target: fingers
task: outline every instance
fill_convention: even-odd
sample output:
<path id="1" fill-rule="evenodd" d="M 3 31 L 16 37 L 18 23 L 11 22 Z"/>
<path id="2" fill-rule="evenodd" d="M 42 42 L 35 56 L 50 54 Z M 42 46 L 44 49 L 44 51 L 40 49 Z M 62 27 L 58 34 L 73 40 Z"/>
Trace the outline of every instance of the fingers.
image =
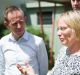
<path id="1" fill-rule="evenodd" d="M 17 67 L 22 74 L 27 75 L 27 73 L 26 69 L 19 64 L 17 64 Z"/>
<path id="2" fill-rule="evenodd" d="M 17 64 L 17 67 L 22 74 L 27 75 L 36 75 L 33 68 L 32 69 L 32 65 L 31 67 L 28 63 L 24 63 L 27 65 L 24 67 L 23 67 L 19 64 Z"/>
<path id="3" fill-rule="evenodd" d="M 17 68 L 22 72 L 23 69 L 21 65 L 17 64 Z"/>

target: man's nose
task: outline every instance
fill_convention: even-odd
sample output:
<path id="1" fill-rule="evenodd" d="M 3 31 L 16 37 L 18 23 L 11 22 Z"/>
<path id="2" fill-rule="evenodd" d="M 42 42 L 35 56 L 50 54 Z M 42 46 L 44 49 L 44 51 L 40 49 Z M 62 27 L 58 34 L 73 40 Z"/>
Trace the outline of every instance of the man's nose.
<path id="1" fill-rule="evenodd" d="M 75 0 L 74 3 L 75 4 L 77 5 L 79 3 L 77 2 L 79 1 Z"/>
<path id="2" fill-rule="evenodd" d="M 17 28 L 21 28 L 21 27 L 20 23 L 17 23 Z"/>

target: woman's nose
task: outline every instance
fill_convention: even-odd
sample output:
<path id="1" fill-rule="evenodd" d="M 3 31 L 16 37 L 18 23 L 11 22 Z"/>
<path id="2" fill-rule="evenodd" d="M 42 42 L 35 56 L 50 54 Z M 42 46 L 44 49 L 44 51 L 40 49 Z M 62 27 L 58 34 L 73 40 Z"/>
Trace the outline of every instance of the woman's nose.
<path id="1" fill-rule="evenodd" d="M 62 32 L 61 30 L 58 30 L 57 33 L 58 36 L 61 36 Z"/>

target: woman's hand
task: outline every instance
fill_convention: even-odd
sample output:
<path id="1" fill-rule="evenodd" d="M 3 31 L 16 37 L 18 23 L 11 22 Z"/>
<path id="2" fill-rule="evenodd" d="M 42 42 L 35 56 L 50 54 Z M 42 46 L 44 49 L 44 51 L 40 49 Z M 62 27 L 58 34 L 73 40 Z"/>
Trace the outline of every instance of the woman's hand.
<path id="1" fill-rule="evenodd" d="M 17 67 L 22 74 L 27 75 L 36 75 L 32 67 L 28 64 L 26 64 L 26 67 L 24 67 L 19 64 L 17 64 Z"/>

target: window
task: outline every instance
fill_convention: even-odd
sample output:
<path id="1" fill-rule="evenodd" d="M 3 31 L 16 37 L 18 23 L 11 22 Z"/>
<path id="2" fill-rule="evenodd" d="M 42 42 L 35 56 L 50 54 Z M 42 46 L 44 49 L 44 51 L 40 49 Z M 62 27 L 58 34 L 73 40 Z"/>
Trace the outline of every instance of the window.
<path id="1" fill-rule="evenodd" d="M 42 18 L 43 24 L 49 25 L 47 24 L 52 24 L 52 12 L 42 12 L 41 15 L 42 13 Z M 39 12 L 37 13 L 38 19 L 38 24 L 40 24 L 40 21 Z"/>

